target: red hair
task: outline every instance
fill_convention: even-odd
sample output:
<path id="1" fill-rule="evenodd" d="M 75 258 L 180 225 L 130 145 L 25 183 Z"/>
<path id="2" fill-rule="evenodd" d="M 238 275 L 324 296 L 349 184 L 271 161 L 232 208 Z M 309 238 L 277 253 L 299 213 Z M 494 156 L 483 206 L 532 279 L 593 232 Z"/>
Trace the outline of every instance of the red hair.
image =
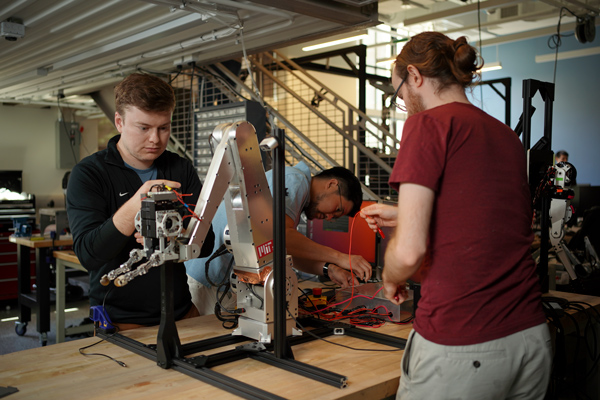
<path id="1" fill-rule="evenodd" d="M 476 80 L 480 78 L 476 72 L 483 64 L 483 60 L 478 55 L 476 49 L 469 44 L 464 36 L 454 40 L 439 32 L 423 32 L 410 39 L 396 58 L 394 69 L 394 73 L 404 79 L 408 76 L 407 68 L 409 64 L 417 68 L 422 75 L 426 77 L 435 78 L 438 82 L 437 92 L 441 91 L 452 85 L 457 84 L 464 88 L 469 86 Z"/>

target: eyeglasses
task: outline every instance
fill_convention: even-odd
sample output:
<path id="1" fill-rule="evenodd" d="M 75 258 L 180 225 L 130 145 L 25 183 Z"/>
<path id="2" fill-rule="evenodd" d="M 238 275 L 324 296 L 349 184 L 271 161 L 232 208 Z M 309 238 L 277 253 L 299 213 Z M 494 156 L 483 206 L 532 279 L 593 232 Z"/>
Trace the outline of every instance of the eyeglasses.
<path id="1" fill-rule="evenodd" d="M 397 107 L 400 111 L 405 112 L 407 111 L 406 107 L 404 103 L 401 98 L 402 103 L 397 103 L 398 98 L 398 94 L 400 89 L 405 81 L 405 79 L 402 79 L 402 80 L 395 92 L 390 103 L 390 107 L 393 106 Z"/>

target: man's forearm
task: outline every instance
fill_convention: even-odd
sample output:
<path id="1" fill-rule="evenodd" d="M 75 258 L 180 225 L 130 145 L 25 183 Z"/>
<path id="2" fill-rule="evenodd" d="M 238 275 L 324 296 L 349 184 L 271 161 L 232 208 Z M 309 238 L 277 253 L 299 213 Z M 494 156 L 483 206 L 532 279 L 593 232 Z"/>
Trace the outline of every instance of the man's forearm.
<path id="1" fill-rule="evenodd" d="M 434 200 L 434 193 L 431 189 L 415 184 L 401 184 L 399 191 L 399 200 L 396 229 L 386 249 L 383 274 L 384 281 L 398 284 L 402 284 L 417 272 L 427 251 L 427 241 Z"/>
<path id="2" fill-rule="evenodd" d="M 118 230 L 124 235 L 129 236 L 133 234 L 135 230 L 135 217 L 140 209 L 140 200 L 134 197 L 130 199 L 118 209 L 112 217 L 113 223 Z"/>
<path id="3" fill-rule="evenodd" d="M 295 229 L 286 229 L 286 245 L 288 254 L 308 261 L 320 262 L 322 266 L 326 261 L 334 264 L 338 264 L 342 262 L 342 257 L 349 257 L 334 249 L 317 243 L 303 235 Z"/>
<path id="4" fill-rule="evenodd" d="M 303 272 L 315 275 L 323 275 L 323 267 L 325 263 L 321 261 L 315 260 L 310 260 L 305 258 L 301 256 L 293 256 L 293 267 Z"/>
<path id="5" fill-rule="evenodd" d="M 395 236 L 389 243 L 384 259 L 384 276 L 389 279 L 393 279 L 394 282 L 401 283 L 405 282 L 413 276 L 420 268 L 424 256 L 424 252 L 410 248 L 405 247 L 398 244 Z"/>

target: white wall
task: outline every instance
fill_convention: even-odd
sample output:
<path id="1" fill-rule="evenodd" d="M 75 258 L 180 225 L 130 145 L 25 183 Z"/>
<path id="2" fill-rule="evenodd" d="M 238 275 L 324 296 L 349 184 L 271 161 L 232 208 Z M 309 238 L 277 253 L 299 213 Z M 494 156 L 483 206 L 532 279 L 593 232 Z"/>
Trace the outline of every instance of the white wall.
<path id="1" fill-rule="evenodd" d="M 64 207 L 64 195 L 62 187 L 62 178 L 69 169 L 57 169 L 56 164 L 56 140 L 55 123 L 58 118 L 58 112 L 56 107 L 42 109 L 36 107 L 0 105 L 0 170 L 21 170 L 23 174 L 23 191 L 36 196 L 36 208 L 45 208 L 52 199 L 58 209 Z M 81 156 L 86 156 L 84 146 L 91 152 L 96 151 L 97 135 L 94 120 L 79 121 L 83 127 Z M 71 114 L 64 110 L 67 116 Z"/>

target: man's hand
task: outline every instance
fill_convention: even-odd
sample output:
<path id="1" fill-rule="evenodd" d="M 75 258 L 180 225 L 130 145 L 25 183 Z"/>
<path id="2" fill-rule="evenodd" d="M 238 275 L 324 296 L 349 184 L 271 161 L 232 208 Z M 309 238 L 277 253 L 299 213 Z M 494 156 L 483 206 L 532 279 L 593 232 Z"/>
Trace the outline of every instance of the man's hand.
<path id="1" fill-rule="evenodd" d="M 350 257 L 346 256 L 342 258 L 342 261 L 338 262 L 336 265 L 346 270 L 350 271 L 352 268 L 352 272 L 360 279 L 365 282 L 371 278 L 372 272 L 372 267 L 370 263 L 360 255 L 351 255 Z"/>
<path id="2" fill-rule="evenodd" d="M 380 204 L 374 204 L 363 208 L 360 212 L 360 216 L 365 219 L 370 229 L 377 233 L 379 227 L 393 227 L 397 225 L 397 216 L 398 208 L 395 206 Z"/>
<path id="3" fill-rule="evenodd" d="M 133 234 L 135 230 L 134 220 L 137 213 L 140 209 L 142 196 L 148 193 L 154 186 L 165 185 L 171 187 L 169 188 L 177 189 L 181 187 L 180 183 L 163 179 L 155 180 L 146 181 L 130 199 L 126 203 L 121 206 L 113 216 L 113 222 L 116 228 L 124 235 L 129 236 Z"/>
<path id="4" fill-rule="evenodd" d="M 393 272 L 389 272 L 390 269 L 386 270 L 384 267 L 382 274 L 384 294 L 386 298 L 390 300 L 394 304 L 398 305 L 405 301 L 408 297 L 408 293 L 406 289 L 406 282 L 393 275 Z"/>
<path id="5" fill-rule="evenodd" d="M 435 194 L 432 189 L 416 184 L 404 183 L 400 185 L 397 213 L 397 220 L 395 233 L 389 241 L 384 258 L 384 266 L 382 275 L 384 286 L 385 297 L 397 305 L 406 300 L 405 282 L 418 271 L 426 254 L 429 229 L 434 202 Z"/>
<path id="6" fill-rule="evenodd" d="M 343 289 L 350 287 L 352 285 L 358 285 L 359 283 L 357 279 L 348 271 L 334 264 L 329 264 L 329 269 L 328 274 L 331 281 L 338 285 Z"/>

